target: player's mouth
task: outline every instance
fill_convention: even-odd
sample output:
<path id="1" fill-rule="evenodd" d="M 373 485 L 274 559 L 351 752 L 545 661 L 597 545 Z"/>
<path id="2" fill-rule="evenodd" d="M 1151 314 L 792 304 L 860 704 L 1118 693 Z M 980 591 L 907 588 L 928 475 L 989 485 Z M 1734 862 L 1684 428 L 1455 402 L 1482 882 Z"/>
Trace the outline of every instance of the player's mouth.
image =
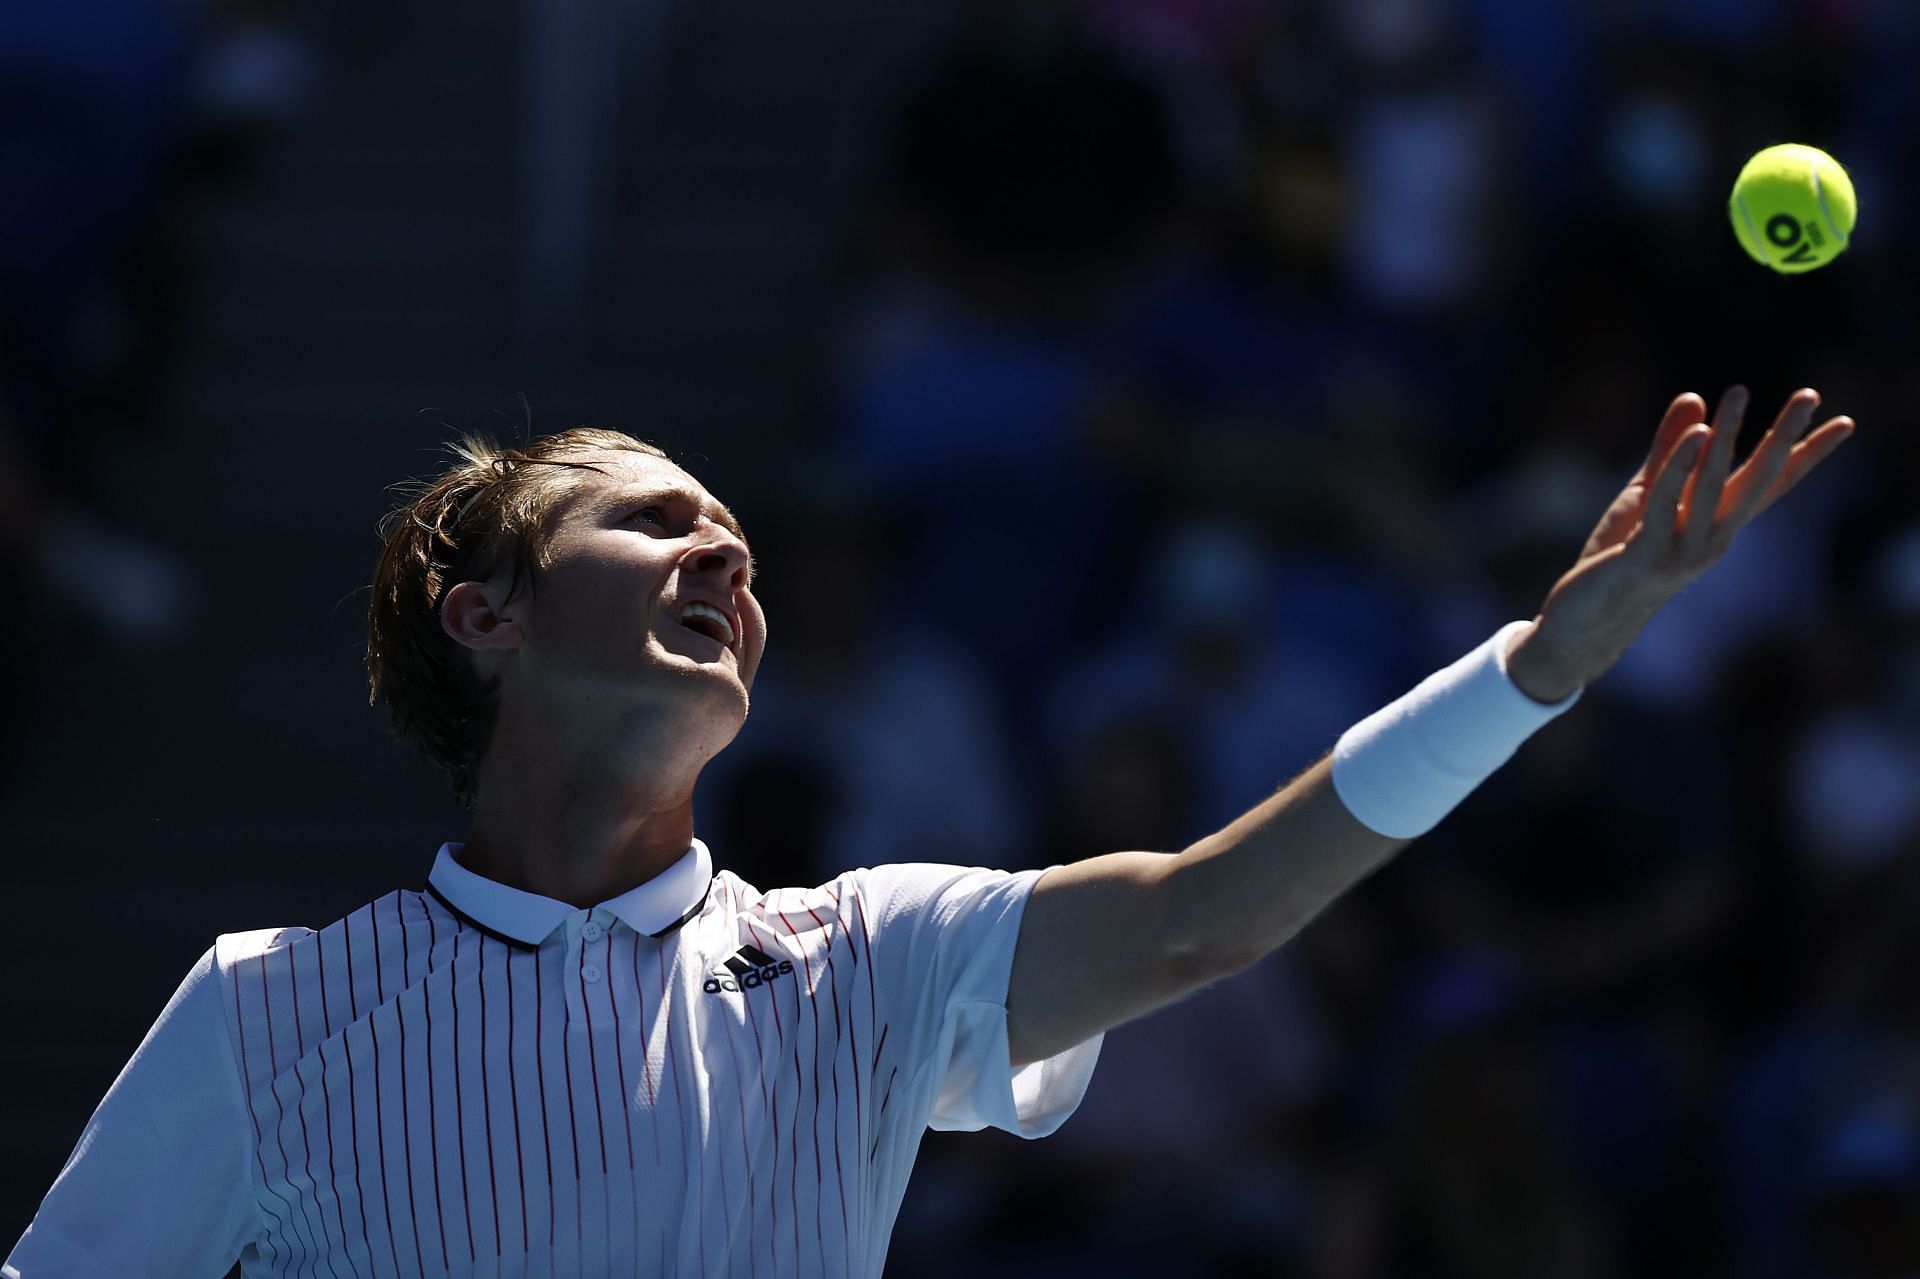
<path id="1" fill-rule="evenodd" d="M 680 607 L 677 620 L 680 626 L 734 656 L 737 661 L 740 656 L 738 646 L 738 625 L 726 610 L 702 601 L 690 601 Z"/>

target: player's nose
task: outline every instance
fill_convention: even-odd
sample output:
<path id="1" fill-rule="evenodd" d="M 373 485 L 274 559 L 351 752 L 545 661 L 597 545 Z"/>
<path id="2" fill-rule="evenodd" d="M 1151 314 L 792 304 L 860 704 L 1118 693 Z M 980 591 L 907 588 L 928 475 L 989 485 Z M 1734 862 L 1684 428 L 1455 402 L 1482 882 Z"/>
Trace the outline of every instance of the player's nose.
<path id="1" fill-rule="evenodd" d="M 682 571 L 723 579 L 728 592 L 744 589 L 749 579 L 750 556 L 744 541 L 722 526 L 709 524 L 705 535 L 691 547 L 682 561 Z"/>

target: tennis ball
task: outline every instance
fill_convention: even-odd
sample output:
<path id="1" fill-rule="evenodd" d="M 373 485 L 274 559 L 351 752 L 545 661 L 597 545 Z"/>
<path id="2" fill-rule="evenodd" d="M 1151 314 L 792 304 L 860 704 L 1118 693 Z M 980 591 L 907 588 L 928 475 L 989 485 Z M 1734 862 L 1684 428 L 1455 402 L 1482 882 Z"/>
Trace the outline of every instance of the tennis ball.
<path id="1" fill-rule="evenodd" d="M 1830 155 L 1811 146 L 1782 143 L 1762 150 L 1747 161 L 1735 182 L 1728 207 L 1735 235 L 1750 257 L 1782 274 L 1798 274 L 1826 265 L 1846 249 L 1856 218 L 1856 195 L 1846 171 Z"/>

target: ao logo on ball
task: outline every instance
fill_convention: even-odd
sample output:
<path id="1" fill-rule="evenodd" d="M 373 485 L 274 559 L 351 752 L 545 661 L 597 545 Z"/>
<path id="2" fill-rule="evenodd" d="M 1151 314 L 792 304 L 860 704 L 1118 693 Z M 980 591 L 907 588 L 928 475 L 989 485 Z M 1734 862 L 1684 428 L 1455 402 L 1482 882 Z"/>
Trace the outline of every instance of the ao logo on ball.
<path id="1" fill-rule="evenodd" d="M 1791 215 L 1781 213 L 1773 216 L 1766 223 L 1765 234 L 1769 242 L 1781 250 L 1794 249 L 1782 258 L 1782 262 L 1796 264 L 1813 264 L 1816 260 L 1816 251 L 1826 243 L 1815 223 L 1806 224 L 1803 237 L 1802 224 Z"/>

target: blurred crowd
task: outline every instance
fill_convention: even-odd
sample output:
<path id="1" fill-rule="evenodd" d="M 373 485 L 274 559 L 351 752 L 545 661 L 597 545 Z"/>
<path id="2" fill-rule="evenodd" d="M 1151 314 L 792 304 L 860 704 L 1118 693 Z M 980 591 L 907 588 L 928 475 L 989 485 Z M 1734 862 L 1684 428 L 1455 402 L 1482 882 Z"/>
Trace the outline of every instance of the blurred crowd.
<path id="1" fill-rule="evenodd" d="M 1889 1279 L 1920 1266 L 1920 744 L 1920 436 L 1907 429 L 1919 246 L 1895 231 L 1914 204 L 1920 10 L 1898 0 L 1051 0 L 977 9 L 901 86 L 873 161 L 880 180 L 847 289 L 830 451 L 795 462 L 782 508 L 752 522 L 773 642 L 746 730 L 702 780 L 700 830 L 720 861 L 758 885 L 821 881 L 845 867 L 913 859 L 1027 868 L 1125 848 L 1176 850 L 1221 826 L 1326 752 L 1343 729 L 1516 618 L 1529 617 L 1641 458 L 1672 395 L 1752 386 L 1751 440 L 1793 388 L 1813 384 L 1860 435 L 1656 621 L 1627 659 L 1432 834 L 1272 958 L 1184 1004 L 1112 1033 L 1082 1110 L 1049 1140 L 931 1134 L 894 1240 L 895 1274 L 1273 1275 L 1336 1279 L 1733 1275 Z M 0 103 L 82 94 L 64 110 L 0 110 L 0 560 L 35 573 L 103 627 L 138 633 L 177 625 L 194 592 L 181 563 L 115 529 L 78 460 L 116 432 L 161 431 L 170 334 L 190 281 L 164 278 L 179 184 L 221 179 L 299 108 L 315 63 L 272 3 L 15 0 L 0 8 Z M 1862 198 L 1862 234 L 1836 266 L 1787 281 L 1742 258 L 1725 219 L 1725 190 L 1747 153 L 1780 140 L 1817 142 L 1849 165 Z M 31 193 L 49 183 L 76 189 L 57 219 Z"/>
<path id="2" fill-rule="evenodd" d="M 178 552 L 128 532 L 112 508 L 105 460 L 130 440 L 164 438 L 169 386 L 192 282 L 182 276 L 178 220 L 193 192 L 243 176 L 259 147 L 299 114 L 317 70 L 315 55 L 290 23 L 281 0 L 7 0 L 0 13 L 0 284 L 0 562 L 16 582 L 31 582 L 87 627 L 109 636 L 142 639 L 178 634 L 193 610 L 196 591 L 191 569 Z M 21 627 L 0 631 L 0 742 L 16 709 Z"/>

